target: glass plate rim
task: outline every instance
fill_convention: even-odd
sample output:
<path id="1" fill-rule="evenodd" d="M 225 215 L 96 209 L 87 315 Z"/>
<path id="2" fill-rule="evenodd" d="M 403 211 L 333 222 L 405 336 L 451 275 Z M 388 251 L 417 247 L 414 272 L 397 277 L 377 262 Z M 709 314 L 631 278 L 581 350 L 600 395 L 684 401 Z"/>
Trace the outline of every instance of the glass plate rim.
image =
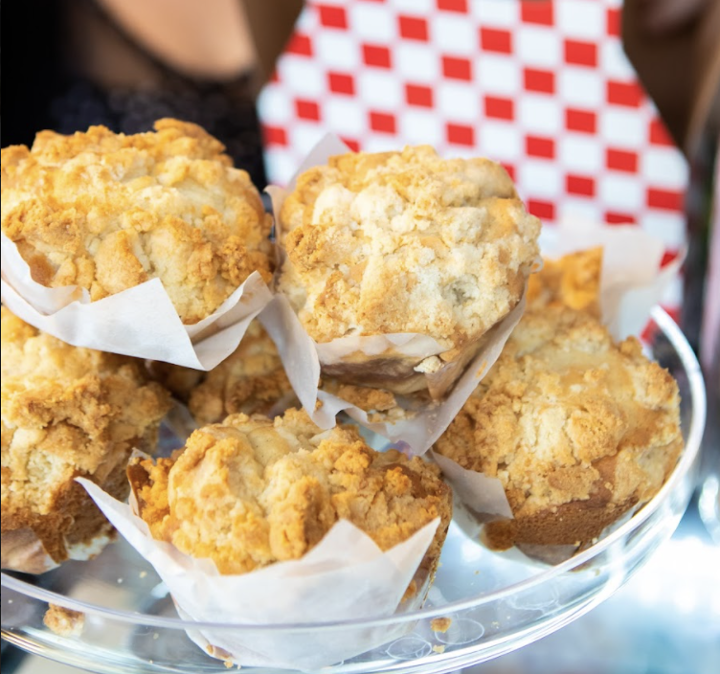
<path id="1" fill-rule="evenodd" d="M 687 374 L 693 413 L 683 454 L 673 472 L 655 497 L 618 528 L 596 544 L 575 556 L 526 579 L 495 591 L 456 601 L 443 606 L 398 613 L 382 618 L 341 621 L 288 624 L 269 624 L 197 622 L 177 618 L 153 616 L 103 607 L 77 600 L 35 586 L 2 572 L 0 576 L 0 584 L 6 588 L 27 596 L 72 610 L 121 622 L 167 629 L 237 629 L 252 632 L 287 632 L 300 633 L 320 630 L 332 632 L 347 629 L 370 628 L 444 616 L 475 608 L 532 588 L 552 578 L 581 566 L 639 527 L 654 513 L 684 475 L 689 472 L 699 453 L 706 420 L 706 402 L 704 382 L 700 366 L 693 351 L 679 327 L 666 311 L 658 305 L 651 310 L 651 318 L 672 344 Z"/>

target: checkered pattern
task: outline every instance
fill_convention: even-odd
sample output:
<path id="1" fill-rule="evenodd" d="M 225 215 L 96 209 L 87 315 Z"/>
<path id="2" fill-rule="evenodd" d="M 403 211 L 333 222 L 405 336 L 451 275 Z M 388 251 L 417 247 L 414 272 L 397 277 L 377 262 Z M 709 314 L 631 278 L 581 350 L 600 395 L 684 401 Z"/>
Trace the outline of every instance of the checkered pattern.
<path id="1" fill-rule="evenodd" d="M 485 155 L 502 163 L 512 175 L 530 211 L 549 224 L 566 215 L 577 214 L 598 222 L 638 224 L 665 241 L 670 259 L 685 240 L 683 197 L 688 176 L 685 163 L 638 83 L 619 42 L 620 0 L 565 0 L 524 2 L 503 0 L 308 0 L 285 54 L 279 60 L 276 73 L 259 98 L 259 113 L 264 127 L 268 175 L 272 182 L 285 183 L 308 151 L 327 132 L 337 133 L 353 150 L 379 151 L 428 142 L 445 156 Z M 680 303 L 679 284 L 667 301 L 672 309 Z"/>

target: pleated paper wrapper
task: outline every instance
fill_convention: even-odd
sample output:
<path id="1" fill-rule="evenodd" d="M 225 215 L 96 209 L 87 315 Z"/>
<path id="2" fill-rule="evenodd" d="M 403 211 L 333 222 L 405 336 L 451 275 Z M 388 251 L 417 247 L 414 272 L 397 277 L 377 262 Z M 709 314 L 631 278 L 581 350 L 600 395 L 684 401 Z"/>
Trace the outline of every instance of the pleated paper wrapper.
<path id="1" fill-rule="evenodd" d="M 279 292 L 259 318 L 277 346 L 289 379 L 301 403 L 314 422 L 323 429 L 333 428 L 337 413 L 343 412 L 363 426 L 395 443 L 404 441 L 412 454 L 423 455 L 451 422 L 479 381 L 498 357 L 507 339 L 521 317 L 524 307 L 524 299 L 503 319 L 497 323 L 476 342 L 467 346 L 463 353 L 434 373 L 425 375 L 426 386 L 436 400 L 410 407 L 399 414 L 397 408 L 390 414 L 374 412 L 370 415 L 354 404 L 318 387 L 322 365 L 332 366 L 347 360 L 351 354 L 362 353 L 371 357 L 377 356 L 406 358 L 419 361 L 447 351 L 431 336 L 414 333 L 398 333 L 374 336 L 341 338 L 319 345 L 308 335 L 286 297 Z M 275 187 L 268 188 L 275 214 L 276 238 L 280 240 L 277 215 L 288 192 L 292 189 L 299 174 L 314 166 L 326 163 L 330 156 L 350 152 L 349 148 L 336 137 L 329 135 L 319 142 L 304 161 L 286 190 Z"/>
<path id="2" fill-rule="evenodd" d="M 100 300 L 91 301 L 87 290 L 74 286 L 48 288 L 33 280 L 28 265 L 19 253 L 15 244 L 2 233 L 2 302 L 15 314 L 28 323 L 74 346 L 84 347 L 146 359 L 162 361 L 200 370 L 212 369 L 236 349 L 250 322 L 272 300 L 272 294 L 258 272 L 253 272 L 222 304 L 213 314 L 193 325 L 183 324 L 160 280 L 156 278 Z"/>
<path id="3" fill-rule="evenodd" d="M 134 513 L 136 506 L 131 496 L 131 505 L 122 504 L 87 479 L 77 478 L 98 506 L 123 537 L 152 565 L 167 587 L 182 618 L 189 621 L 215 623 L 217 627 L 187 627 L 186 633 L 200 648 L 231 665 L 281 667 L 312 670 L 348 659 L 394 640 L 413 629 L 413 621 L 396 622 L 376 627 L 353 627 L 334 629 L 310 628 L 302 630 L 303 625 L 381 618 L 421 608 L 431 577 L 416 578 L 419 566 L 435 534 L 440 519 L 429 523 L 404 542 L 383 553 L 363 531 L 346 520 L 337 522 L 317 546 L 299 560 L 280 562 L 246 574 L 220 575 L 211 559 L 194 559 L 177 550 L 173 545 L 153 539 L 145 522 Z M 401 601 L 406 589 L 413 579 L 419 584 L 414 597 Z M 292 624 L 296 629 L 272 628 Z"/>

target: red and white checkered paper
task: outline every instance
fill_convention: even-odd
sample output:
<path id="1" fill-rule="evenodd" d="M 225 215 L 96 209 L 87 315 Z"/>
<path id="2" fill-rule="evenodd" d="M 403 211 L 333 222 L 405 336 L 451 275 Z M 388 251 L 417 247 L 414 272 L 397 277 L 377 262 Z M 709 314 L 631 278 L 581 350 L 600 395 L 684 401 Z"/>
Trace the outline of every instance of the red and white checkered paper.
<path id="1" fill-rule="evenodd" d="M 307 0 L 293 35 L 258 103 L 265 136 L 268 180 L 284 185 L 314 144 L 329 131 L 340 136 L 352 149 L 370 151 L 397 149 L 406 144 L 432 144 L 442 156 L 486 156 L 504 164 L 531 212 L 550 225 L 562 217 L 577 215 L 597 222 L 637 224 L 665 242 L 670 260 L 686 240 L 683 198 L 688 178 L 685 160 L 672 142 L 623 53 L 619 37 L 621 0 L 566 0 L 521 2 L 516 0 Z M 666 300 L 666 307 L 677 310 L 682 290 L 678 280 Z"/>

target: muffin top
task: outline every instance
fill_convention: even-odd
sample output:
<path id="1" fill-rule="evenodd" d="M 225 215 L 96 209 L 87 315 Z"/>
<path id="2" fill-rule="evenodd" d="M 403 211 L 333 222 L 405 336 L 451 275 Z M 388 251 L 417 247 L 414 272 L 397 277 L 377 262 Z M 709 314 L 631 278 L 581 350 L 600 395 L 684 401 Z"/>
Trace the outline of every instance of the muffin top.
<path id="1" fill-rule="evenodd" d="M 477 338 L 513 309 L 522 294 L 527 276 L 538 253 L 539 220 L 527 214 L 504 168 L 486 159 L 441 159 L 430 146 L 421 146 L 382 154 L 351 153 L 330 158 L 327 165 L 312 168 L 299 177 L 295 190 L 286 198 L 280 213 L 280 227 L 287 256 L 279 286 L 292 302 L 309 334 L 320 343 L 344 336 L 413 332 L 431 335 L 447 350 Z"/>
<path id="2" fill-rule="evenodd" d="M 516 519 L 573 501 L 601 497 L 608 504 L 626 504 L 646 501 L 660 488 L 676 461 L 682 446 L 679 419 L 679 396 L 677 384 L 667 371 L 644 357 L 640 343 L 632 337 L 616 345 L 607 330 L 594 315 L 596 305 L 588 293 L 600 275 L 589 270 L 580 284 L 556 282 L 557 268 L 551 265 L 539 275 L 540 303 L 532 303 L 508 341 L 504 351 L 434 448 L 464 467 L 501 480 Z M 584 276 L 578 267 L 595 264 L 595 254 L 562 263 L 576 279 Z M 565 293 L 574 302 L 581 296 L 589 311 L 574 310 L 564 304 L 562 289 L 572 286 L 589 291 Z"/>
<path id="3" fill-rule="evenodd" d="M 169 407 L 169 395 L 159 384 L 147 381 L 141 362 L 128 357 L 71 346 L 30 326 L 2 307 L 2 375 L 1 392 L 2 416 L 2 531 L 33 525 L 35 516 L 57 515 L 58 523 L 63 521 L 62 507 L 69 487 L 77 475 L 89 476 L 100 484 L 120 462 L 127 459 L 134 446 L 152 450 L 158 423 Z"/>
<path id="4" fill-rule="evenodd" d="M 429 553 L 438 555 L 451 515 L 451 492 L 439 477 L 437 467 L 393 450 L 380 454 L 367 446 L 354 426 L 339 426 L 323 432 L 302 412 L 292 409 L 274 421 L 262 416 L 230 415 L 223 424 L 204 427 L 191 435 L 186 446 L 169 459 L 159 459 L 154 466 L 151 460 L 134 460 L 128 471 L 137 496 L 141 517 L 147 522 L 155 539 L 171 542 L 180 550 L 195 557 L 213 559 L 221 573 L 243 573 L 279 561 L 300 558 L 320 541 L 338 519 L 345 518 L 366 532 L 383 551 L 403 541 L 437 517 L 443 519 Z"/>
<path id="5" fill-rule="evenodd" d="M 267 282 L 271 277 L 269 234 L 272 222 L 246 172 L 233 168 L 222 144 L 196 125 L 165 118 L 155 123 L 156 131 L 132 135 L 116 134 L 101 126 L 91 127 L 87 132 L 66 136 L 49 131 L 39 132 L 31 150 L 22 145 L 2 149 L 2 231 L 13 241 L 30 267 L 34 280 L 48 287 L 76 285 L 87 289 L 94 301 L 159 277 L 184 323 L 192 325 L 212 313 L 256 269 Z"/>
<path id="6" fill-rule="evenodd" d="M 541 272 L 532 275 L 529 279 L 527 297 L 529 311 L 537 312 L 543 307 L 564 307 L 575 310 L 582 310 L 600 319 L 599 299 L 603 251 L 601 246 L 565 255 L 557 259 L 544 259 Z"/>
<path id="7" fill-rule="evenodd" d="M 258 321 L 253 320 L 235 352 L 207 373 L 161 362 L 153 362 L 149 364 L 152 375 L 182 401 L 186 402 L 194 419 L 201 425 L 221 422 L 227 415 L 241 412 L 247 414 L 268 414 L 277 405 L 291 406 L 296 399 L 274 343 Z"/>

